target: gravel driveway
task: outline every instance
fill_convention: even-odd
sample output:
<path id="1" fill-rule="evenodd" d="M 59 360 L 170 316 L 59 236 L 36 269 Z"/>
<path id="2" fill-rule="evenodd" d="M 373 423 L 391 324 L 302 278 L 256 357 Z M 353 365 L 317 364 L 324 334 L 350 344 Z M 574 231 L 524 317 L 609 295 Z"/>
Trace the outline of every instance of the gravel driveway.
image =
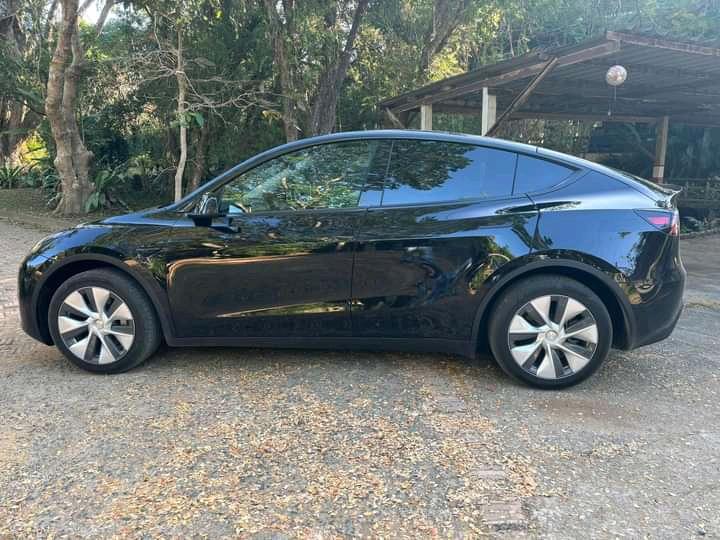
<path id="1" fill-rule="evenodd" d="M 614 352 L 603 368 L 586 383 L 564 392 L 542 392 L 513 383 L 487 358 L 474 361 L 443 355 L 212 349 L 167 349 L 137 370 L 118 376 L 91 375 L 73 367 L 53 349 L 35 343 L 18 331 L 14 294 L 16 264 L 43 232 L 0 221 L 0 514 L 0 537 L 75 536 L 253 537 L 258 538 L 371 536 L 460 537 L 492 536 L 568 538 L 644 537 L 661 538 L 720 537 L 720 305 L 715 295 L 720 267 L 702 262 L 708 252 L 720 253 L 720 235 L 686 242 L 688 263 L 700 278 L 689 284 L 693 300 L 670 340 L 629 353 Z"/>

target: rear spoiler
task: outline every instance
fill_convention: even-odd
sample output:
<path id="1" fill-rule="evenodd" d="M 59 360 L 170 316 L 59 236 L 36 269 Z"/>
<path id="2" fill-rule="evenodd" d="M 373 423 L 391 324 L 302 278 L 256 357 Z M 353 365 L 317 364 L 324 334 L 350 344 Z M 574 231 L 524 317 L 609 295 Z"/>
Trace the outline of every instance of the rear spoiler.
<path id="1" fill-rule="evenodd" d="M 659 208 L 670 209 L 676 209 L 679 197 L 683 190 L 683 187 L 671 184 L 658 184 L 637 178 L 638 183 L 642 185 L 648 193 L 646 195 L 650 196 L 656 203 Z"/>
<path id="2" fill-rule="evenodd" d="M 641 177 L 624 172 L 615 170 L 614 172 L 623 179 L 625 183 L 642 193 L 654 201 L 659 208 L 668 209 L 676 209 L 679 196 L 683 192 L 683 187 L 671 184 L 659 184 L 648 180 Z"/>
<path id="3" fill-rule="evenodd" d="M 678 204 L 679 197 L 682 192 L 684 187 L 671 184 L 664 184 L 658 187 L 663 188 L 662 193 L 666 196 L 659 200 L 658 203 L 659 207 L 661 202 L 664 202 L 664 207 L 670 209 L 677 208 Z"/>

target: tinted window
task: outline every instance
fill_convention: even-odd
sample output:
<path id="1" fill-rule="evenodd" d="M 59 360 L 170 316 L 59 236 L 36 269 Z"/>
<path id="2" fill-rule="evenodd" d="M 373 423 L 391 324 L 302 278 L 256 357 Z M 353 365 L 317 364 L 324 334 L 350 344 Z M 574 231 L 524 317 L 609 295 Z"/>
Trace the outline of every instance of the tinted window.
<path id="1" fill-rule="evenodd" d="M 430 141 L 402 140 L 393 144 L 389 173 L 386 179 L 383 200 L 383 206 L 398 204 L 439 202 L 475 198 L 488 198 L 511 195 L 517 155 L 513 153 L 471 145 Z"/>
<path id="2" fill-rule="evenodd" d="M 271 210 L 300 210 L 318 208 L 347 208 L 356 207 L 379 141 L 352 141 L 315 146 L 279 156 L 248 171 L 224 186 L 222 196 L 223 203 L 228 205 L 231 213 L 266 211 Z"/>
<path id="3" fill-rule="evenodd" d="M 523 155 L 519 155 L 518 161 L 514 192 L 517 193 L 523 193 L 541 191 L 548 189 L 560 183 L 573 173 L 574 169 L 547 160 L 534 158 Z"/>
<path id="4" fill-rule="evenodd" d="M 388 170 L 392 140 L 378 140 L 373 148 L 372 153 L 371 165 L 368 170 L 367 177 L 363 191 L 360 197 L 359 206 L 365 207 L 380 206 L 383 191 L 384 180 Z"/>

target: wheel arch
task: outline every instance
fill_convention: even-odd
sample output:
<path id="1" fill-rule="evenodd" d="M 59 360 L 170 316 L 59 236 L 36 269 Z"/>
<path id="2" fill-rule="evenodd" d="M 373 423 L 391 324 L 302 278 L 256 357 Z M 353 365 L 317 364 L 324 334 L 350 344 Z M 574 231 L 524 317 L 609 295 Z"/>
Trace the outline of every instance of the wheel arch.
<path id="1" fill-rule="evenodd" d="M 630 303 L 618 283 L 603 271 L 585 262 L 569 259 L 543 259 L 525 263 L 519 267 L 500 275 L 491 276 L 487 282 L 495 281 L 490 288 L 477 311 L 473 325 L 472 342 L 478 347 L 486 347 L 489 321 L 495 305 L 501 294 L 511 286 L 529 277 L 545 274 L 550 275 L 561 275 L 574 279 L 587 286 L 597 294 L 608 310 L 613 324 L 613 346 L 622 349 L 631 349 L 634 341 L 635 331 Z"/>
<path id="2" fill-rule="evenodd" d="M 167 302 L 159 285 L 142 276 L 123 262 L 113 257 L 101 254 L 94 253 L 70 256 L 51 268 L 37 288 L 33 303 L 37 327 L 45 343 L 49 344 L 53 343 L 49 328 L 48 313 L 52 297 L 59 287 L 68 279 L 77 274 L 90 270 L 105 268 L 118 270 L 140 286 L 150 300 L 162 328 L 163 336 L 166 340 L 173 335 L 172 323 L 169 315 Z"/>

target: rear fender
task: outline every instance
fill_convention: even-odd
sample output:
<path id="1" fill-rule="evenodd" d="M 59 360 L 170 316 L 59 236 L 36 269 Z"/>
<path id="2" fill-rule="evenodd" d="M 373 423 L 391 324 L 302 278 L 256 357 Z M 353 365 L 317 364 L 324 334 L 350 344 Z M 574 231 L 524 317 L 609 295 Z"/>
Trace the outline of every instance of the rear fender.
<path id="1" fill-rule="evenodd" d="M 530 276 L 545 273 L 584 274 L 599 283 L 612 294 L 620 309 L 625 337 L 624 342 L 619 344 L 624 349 L 631 347 L 634 340 L 635 332 L 630 301 L 633 287 L 621 272 L 605 262 L 592 256 L 578 252 L 562 250 L 531 253 L 527 256 L 516 259 L 499 269 L 482 284 L 485 293 L 474 320 L 472 334 L 473 343 L 479 343 L 483 335 L 486 318 L 490 316 L 494 302 L 504 290 L 512 284 Z"/>

